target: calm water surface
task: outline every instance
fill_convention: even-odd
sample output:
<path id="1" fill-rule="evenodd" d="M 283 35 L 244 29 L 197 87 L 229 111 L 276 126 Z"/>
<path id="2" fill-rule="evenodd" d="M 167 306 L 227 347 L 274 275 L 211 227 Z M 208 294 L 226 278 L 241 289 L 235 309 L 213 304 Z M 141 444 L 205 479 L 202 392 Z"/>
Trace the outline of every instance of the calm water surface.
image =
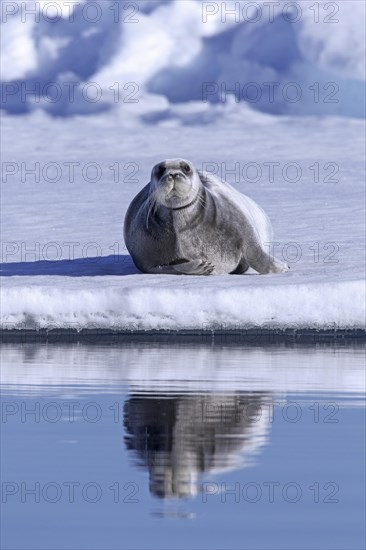
<path id="1" fill-rule="evenodd" d="M 2 409 L 1 426 L 2 461 L 1 466 L 1 548 L 6 549 L 270 549 L 365 549 L 365 401 L 364 346 L 337 345 L 312 347 L 280 346 L 171 345 L 161 344 L 90 345 L 80 344 L 4 344 L 1 348 Z"/>

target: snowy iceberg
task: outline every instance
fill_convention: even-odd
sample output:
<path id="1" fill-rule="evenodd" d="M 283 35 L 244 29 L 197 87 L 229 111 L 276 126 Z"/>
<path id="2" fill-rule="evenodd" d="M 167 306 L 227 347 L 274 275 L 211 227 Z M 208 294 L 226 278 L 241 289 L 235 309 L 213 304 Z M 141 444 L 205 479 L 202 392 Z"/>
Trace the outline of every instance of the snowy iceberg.
<path id="1" fill-rule="evenodd" d="M 338 2 L 295 2 L 284 5 L 277 2 L 208 2 L 193 0 L 189 2 L 141 1 L 131 2 L 106 0 L 95 2 L 87 0 L 71 3 L 58 0 L 50 4 L 44 1 L 3 7 L 2 29 L 2 108 L 9 113 L 18 114 L 41 108 L 57 116 L 96 113 L 119 108 L 123 110 L 147 94 L 157 94 L 172 103 L 186 103 L 192 101 L 227 104 L 232 95 L 237 103 L 245 101 L 252 109 L 274 114 L 309 115 L 335 115 L 365 117 L 365 43 L 365 3 L 356 1 Z"/>

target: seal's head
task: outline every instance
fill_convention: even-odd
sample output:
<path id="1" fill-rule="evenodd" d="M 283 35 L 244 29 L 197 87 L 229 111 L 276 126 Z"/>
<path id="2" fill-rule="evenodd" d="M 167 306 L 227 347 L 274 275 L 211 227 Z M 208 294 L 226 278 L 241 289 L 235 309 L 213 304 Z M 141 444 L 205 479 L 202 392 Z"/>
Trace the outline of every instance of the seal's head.
<path id="1" fill-rule="evenodd" d="M 151 179 L 151 189 L 157 204 L 162 205 L 170 209 L 179 209 L 184 208 L 196 201 L 200 188 L 201 182 L 198 174 L 191 162 L 181 159 L 170 159 L 161 162 L 155 165 L 152 170 Z"/>

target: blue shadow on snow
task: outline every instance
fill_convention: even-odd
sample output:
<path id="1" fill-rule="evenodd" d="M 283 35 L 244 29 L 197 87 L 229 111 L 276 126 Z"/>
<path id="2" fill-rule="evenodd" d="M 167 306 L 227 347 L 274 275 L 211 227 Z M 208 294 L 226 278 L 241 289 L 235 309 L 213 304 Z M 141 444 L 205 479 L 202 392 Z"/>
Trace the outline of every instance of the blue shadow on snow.
<path id="1" fill-rule="evenodd" d="M 31 262 L 22 262 L 4 263 L 0 264 L 0 276 L 58 276 L 77 277 L 108 276 L 123 276 L 141 273 L 135 266 L 130 255 L 112 255 L 103 257 L 82 258 L 52 261 L 46 260 Z"/>

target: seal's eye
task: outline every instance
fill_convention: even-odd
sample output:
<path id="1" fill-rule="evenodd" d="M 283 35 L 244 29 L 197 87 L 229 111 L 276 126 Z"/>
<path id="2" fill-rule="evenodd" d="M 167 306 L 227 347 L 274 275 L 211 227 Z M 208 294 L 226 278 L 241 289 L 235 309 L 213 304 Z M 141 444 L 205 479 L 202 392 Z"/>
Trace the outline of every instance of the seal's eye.
<path id="1" fill-rule="evenodd" d="M 156 167 L 155 171 L 158 178 L 161 178 L 165 171 L 165 166 L 162 164 L 161 164 Z"/>
<path id="2" fill-rule="evenodd" d="M 183 170 L 186 174 L 188 174 L 192 171 L 191 170 L 190 166 L 186 163 L 182 163 L 181 166 Z"/>

